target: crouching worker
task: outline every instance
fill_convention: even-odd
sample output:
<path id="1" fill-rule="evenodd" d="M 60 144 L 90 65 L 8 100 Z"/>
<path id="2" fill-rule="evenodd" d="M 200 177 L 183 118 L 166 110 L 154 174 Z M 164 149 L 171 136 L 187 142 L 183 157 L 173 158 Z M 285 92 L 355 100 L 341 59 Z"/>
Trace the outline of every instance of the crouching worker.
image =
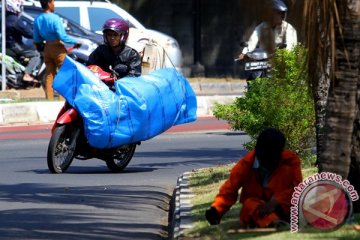
<path id="1" fill-rule="evenodd" d="M 293 152 L 289 150 L 284 150 L 285 144 L 285 137 L 279 130 L 272 128 L 268 128 L 261 132 L 258 137 L 255 149 L 251 151 L 236 164 L 231 171 L 229 179 L 222 185 L 210 208 L 206 212 L 205 217 L 211 225 L 219 224 L 224 215 L 237 200 L 239 189 L 241 189 L 239 202 L 243 205 L 240 212 L 240 223 L 242 228 L 253 228 L 258 227 L 262 228 L 271 227 L 277 227 L 285 221 L 289 223 L 290 215 L 291 198 L 295 187 L 302 181 L 301 166 L 299 157 Z"/>

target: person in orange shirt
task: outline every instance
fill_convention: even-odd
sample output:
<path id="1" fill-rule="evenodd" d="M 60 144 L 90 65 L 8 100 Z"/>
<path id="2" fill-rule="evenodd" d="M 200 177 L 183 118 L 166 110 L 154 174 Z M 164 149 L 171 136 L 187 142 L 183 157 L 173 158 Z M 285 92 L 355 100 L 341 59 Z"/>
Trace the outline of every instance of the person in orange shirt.
<path id="1" fill-rule="evenodd" d="M 269 227 L 277 227 L 285 222 L 289 223 L 290 219 L 290 214 L 291 198 L 295 187 L 302 182 L 301 165 L 300 159 L 294 152 L 284 149 L 286 140 L 284 135 L 279 130 L 272 128 L 267 128 L 260 133 L 258 137 L 255 149 L 246 154 L 232 169 L 229 177 L 221 187 L 210 208 L 206 211 L 205 216 L 208 222 L 212 225 L 219 224 L 223 216 L 237 201 L 239 189 L 241 189 L 239 202 L 243 205 L 240 212 L 240 223 L 242 228 L 253 228 L 258 227 L 262 228 Z"/>

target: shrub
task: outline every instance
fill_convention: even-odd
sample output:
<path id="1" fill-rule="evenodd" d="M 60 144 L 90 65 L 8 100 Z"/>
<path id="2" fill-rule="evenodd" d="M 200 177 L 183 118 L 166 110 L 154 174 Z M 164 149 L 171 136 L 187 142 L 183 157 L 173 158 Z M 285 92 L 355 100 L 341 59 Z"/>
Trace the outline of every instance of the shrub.
<path id="1" fill-rule="evenodd" d="M 258 78 L 250 82 L 250 86 L 244 97 L 236 98 L 234 102 L 228 105 L 216 104 L 214 110 L 214 114 L 217 118 L 226 119 L 234 130 L 243 130 L 251 137 L 251 141 L 244 146 L 249 150 L 254 147 L 257 136 L 260 131 L 267 127 L 272 127 L 277 128 L 283 132 L 287 139 L 287 147 L 298 153 L 302 157 L 308 158 L 310 150 L 315 144 L 315 117 L 313 99 L 309 88 L 307 84 L 307 72 L 304 66 L 305 56 L 305 50 L 300 44 L 291 51 L 284 50 L 277 50 L 275 55 L 271 61 L 272 69 L 270 78 Z"/>

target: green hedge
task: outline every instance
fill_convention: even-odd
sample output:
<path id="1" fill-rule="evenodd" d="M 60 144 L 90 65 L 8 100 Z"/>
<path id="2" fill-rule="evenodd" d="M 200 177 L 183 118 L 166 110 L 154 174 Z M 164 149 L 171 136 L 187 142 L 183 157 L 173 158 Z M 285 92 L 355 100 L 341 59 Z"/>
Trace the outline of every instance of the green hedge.
<path id="1" fill-rule="evenodd" d="M 282 50 L 277 50 L 275 55 L 271 60 L 272 69 L 270 78 L 259 78 L 250 82 L 250 86 L 244 97 L 237 98 L 232 104 L 226 105 L 216 104 L 214 110 L 214 114 L 217 118 L 226 119 L 234 130 L 241 130 L 246 132 L 251 137 L 251 141 L 244 146 L 249 150 L 254 147 L 256 138 L 259 132 L 266 127 L 274 127 L 279 129 L 286 135 L 287 141 L 287 147 L 295 151 L 303 158 L 309 159 L 310 149 L 315 146 L 315 123 L 314 102 L 309 88 L 307 82 L 307 72 L 304 66 L 305 56 L 305 48 L 298 44 L 292 51 Z"/>

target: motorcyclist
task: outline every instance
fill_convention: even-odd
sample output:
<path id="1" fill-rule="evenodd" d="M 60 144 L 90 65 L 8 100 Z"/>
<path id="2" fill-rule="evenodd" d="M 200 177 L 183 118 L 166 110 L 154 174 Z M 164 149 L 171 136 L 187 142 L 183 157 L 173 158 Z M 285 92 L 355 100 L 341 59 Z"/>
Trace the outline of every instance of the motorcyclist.
<path id="1" fill-rule="evenodd" d="M 141 58 L 138 52 L 130 47 L 126 45 L 126 43 L 129 33 L 129 26 L 126 20 L 118 18 L 113 18 L 106 21 L 105 22 L 102 29 L 103 33 L 104 43 L 96 48 L 90 55 L 86 64 L 89 65 L 97 65 L 105 71 L 111 72 L 110 66 L 114 70 L 118 73 L 119 78 L 127 76 L 141 76 Z"/>
<path id="2" fill-rule="evenodd" d="M 240 60 L 244 59 L 247 53 L 254 51 L 257 47 L 265 50 L 270 55 L 274 53 L 276 48 L 281 48 L 292 49 L 297 43 L 297 33 L 294 27 L 289 23 L 285 21 L 288 8 L 282 0 L 273 0 L 272 11 L 272 15 L 270 21 L 265 21 L 259 24 L 255 29 L 250 37 L 246 47 L 242 51 L 242 52 L 239 56 Z"/>
<path id="3" fill-rule="evenodd" d="M 34 38 L 33 37 L 33 33 L 31 28 L 26 21 L 22 21 L 19 15 L 22 11 L 22 0 L 6 0 L 6 46 L 8 54 L 18 59 L 21 57 L 29 58 L 29 61 L 25 69 L 25 73 L 22 80 L 29 81 L 34 81 L 33 73 L 40 63 L 40 54 L 35 49 L 33 45 L 27 45 L 23 43 L 23 37 L 30 39 Z"/>

